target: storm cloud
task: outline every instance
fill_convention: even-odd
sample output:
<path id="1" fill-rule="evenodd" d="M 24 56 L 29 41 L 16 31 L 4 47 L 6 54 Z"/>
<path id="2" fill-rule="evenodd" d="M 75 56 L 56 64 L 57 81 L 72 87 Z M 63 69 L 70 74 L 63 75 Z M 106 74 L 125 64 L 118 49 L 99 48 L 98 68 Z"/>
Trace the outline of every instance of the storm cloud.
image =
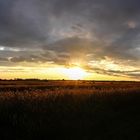
<path id="1" fill-rule="evenodd" d="M 128 0 L 126 1 L 120 0 L 53 0 L 2 0 L 0 2 L 0 66 L 17 65 L 21 62 L 34 63 L 42 63 L 51 62 L 55 64 L 68 66 L 71 60 L 81 58 L 84 64 L 83 64 L 89 71 L 92 69 L 98 73 L 101 71 L 105 74 L 111 75 L 123 73 L 123 75 L 134 77 L 134 78 L 139 77 L 139 73 L 134 73 L 133 70 L 139 70 L 140 68 L 140 5 L 140 0 Z M 99 70 L 103 61 L 109 62 L 114 65 L 119 65 L 124 68 L 124 72 L 120 71 L 120 70 L 108 69 Z M 127 73 L 127 67 L 133 67 L 132 72 Z"/>

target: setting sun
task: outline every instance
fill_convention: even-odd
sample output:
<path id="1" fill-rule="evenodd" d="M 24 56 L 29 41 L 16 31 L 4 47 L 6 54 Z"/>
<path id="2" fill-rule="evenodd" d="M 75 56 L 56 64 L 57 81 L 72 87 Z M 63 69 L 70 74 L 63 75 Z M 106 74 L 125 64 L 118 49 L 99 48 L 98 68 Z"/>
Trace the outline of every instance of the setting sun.
<path id="1" fill-rule="evenodd" d="M 76 80 L 80 79 L 80 80 L 84 79 L 84 78 L 86 75 L 86 73 L 82 68 L 78 67 L 75 67 L 71 68 L 63 69 L 63 71 L 67 77 L 71 80 Z"/>

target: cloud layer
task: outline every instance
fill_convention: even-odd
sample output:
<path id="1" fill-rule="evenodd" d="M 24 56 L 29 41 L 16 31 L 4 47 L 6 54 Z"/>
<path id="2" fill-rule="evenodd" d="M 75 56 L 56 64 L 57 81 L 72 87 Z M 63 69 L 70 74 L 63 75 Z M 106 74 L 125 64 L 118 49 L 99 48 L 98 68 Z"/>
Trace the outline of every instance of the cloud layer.
<path id="1" fill-rule="evenodd" d="M 82 66 L 88 70 L 86 71 L 92 71 L 109 75 L 120 75 L 133 77 L 137 79 L 140 74 L 140 14 L 140 1 L 136 0 L 129 0 L 125 1 L 119 0 L 70 0 L 14 0 L 1 0 L 0 3 L 0 66 L 17 66 L 24 61 L 24 66 L 27 63 L 52 63 L 56 65 L 62 65 L 67 66 L 72 65 L 74 60 L 82 61 Z M 104 63 L 109 65 L 107 68 Z"/>

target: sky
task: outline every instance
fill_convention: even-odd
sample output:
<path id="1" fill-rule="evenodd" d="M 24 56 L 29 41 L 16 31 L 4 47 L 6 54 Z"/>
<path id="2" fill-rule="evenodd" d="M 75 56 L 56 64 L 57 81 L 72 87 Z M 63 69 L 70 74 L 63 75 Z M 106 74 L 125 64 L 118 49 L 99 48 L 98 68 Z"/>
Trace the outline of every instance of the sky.
<path id="1" fill-rule="evenodd" d="M 0 0 L 0 78 L 8 79 L 15 78 L 25 78 L 58 79 L 72 79 L 72 74 L 81 73 L 85 77 L 80 76 L 76 78 L 102 80 L 140 80 L 140 5 L 140 0 L 60 0 Z"/>

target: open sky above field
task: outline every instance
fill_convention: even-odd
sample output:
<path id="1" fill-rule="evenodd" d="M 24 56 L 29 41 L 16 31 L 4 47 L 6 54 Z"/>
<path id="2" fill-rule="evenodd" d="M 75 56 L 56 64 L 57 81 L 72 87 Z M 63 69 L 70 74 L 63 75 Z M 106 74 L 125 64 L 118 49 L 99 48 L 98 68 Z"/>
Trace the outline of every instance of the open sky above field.
<path id="1" fill-rule="evenodd" d="M 107 80 L 140 80 L 140 0 L 60 0 L 0 0 L 0 78 L 19 78 L 64 79 L 84 79 Z"/>

